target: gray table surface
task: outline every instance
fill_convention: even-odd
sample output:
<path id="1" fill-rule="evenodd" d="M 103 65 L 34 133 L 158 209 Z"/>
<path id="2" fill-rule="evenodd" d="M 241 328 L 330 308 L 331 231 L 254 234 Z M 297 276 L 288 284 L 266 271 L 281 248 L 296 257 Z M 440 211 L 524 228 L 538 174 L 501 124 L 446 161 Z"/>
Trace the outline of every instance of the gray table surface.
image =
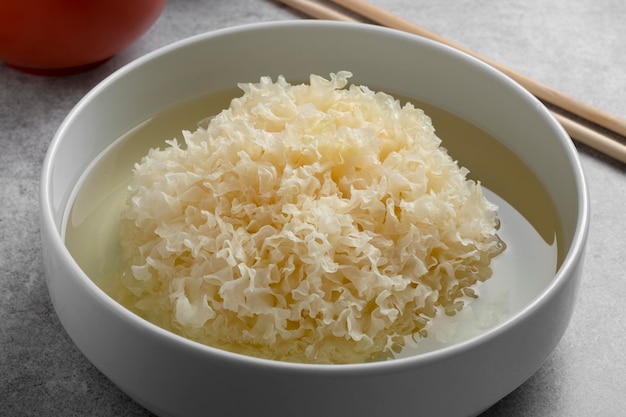
<path id="1" fill-rule="evenodd" d="M 39 176 L 45 152 L 58 126 L 77 101 L 101 80 L 131 60 L 162 46 L 198 33 L 251 22 L 307 18 L 270 0 L 170 0 L 161 18 L 149 32 L 127 49 L 93 71 L 67 77 L 44 77 L 22 74 L 0 63 L 0 416 L 147 416 L 151 415 L 121 392 L 83 357 L 60 325 L 49 299 L 43 272 L 38 219 Z M 625 119 L 626 112 L 626 2 L 619 0 L 437 0 L 376 0 L 371 1 L 428 29 L 555 88 Z M 626 167 L 584 146 L 578 147 L 591 195 L 592 219 L 582 283 L 572 321 L 558 347 L 533 377 L 484 413 L 483 417 L 510 416 L 626 416 L 626 317 L 621 309 L 626 291 L 624 258 L 626 251 L 624 208 L 626 204 Z"/>

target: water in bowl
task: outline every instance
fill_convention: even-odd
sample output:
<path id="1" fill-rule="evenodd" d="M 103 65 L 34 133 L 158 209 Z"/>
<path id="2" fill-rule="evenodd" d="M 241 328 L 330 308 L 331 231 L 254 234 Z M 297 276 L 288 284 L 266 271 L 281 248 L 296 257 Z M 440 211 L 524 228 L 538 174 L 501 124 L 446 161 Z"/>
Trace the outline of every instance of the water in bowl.
<path id="1" fill-rule="evenodd" d="M 518 312 L 540 293 L 554 276 L 563 258 L 563 250 L 559 245 L 561 233 L 556 209 L 547 192 L 537 177 L 518 157 L 494 137 L 459 117 L 427 104 L 411 100 L 431 117 L 438 135 L 452 157 L 470 170 L 469 178 L 481 181 L 488 199 L 498 205 L 501 224 L 499 235 L 507 245 L 507 250 L 492 261 L 493 277 L 477 286 L 478 299 L 467 299 L 464 309 L 453 317 L 441 314 L 427 326 L 428 337 L 410 342 L 396 357 L 408 356 L 435 350 L 467 340 L 488 330 Z M 164 141 L 176 137 L 182 142 L 182 130 L 195 130 L 201 121 L 227 107 L 232 99 L 241 93 L 238 88 L 193 99 L 177 105 L 150 118 L 113 142 L 89 167 L 78 182 L 72 197 L 73 202 L 65 218 L 64 228 L 66 245 L 79 266 L 101 289 L 110 294 L 115 285 L 113 280 L 122 263 L 118 232 L 120 215 L 125 205 L 126 187 L 130 181 L 133 167 L 151 148 L 167 146 Z M 406 97 L 397 97 L 402 101 L 408 101 Z"/>

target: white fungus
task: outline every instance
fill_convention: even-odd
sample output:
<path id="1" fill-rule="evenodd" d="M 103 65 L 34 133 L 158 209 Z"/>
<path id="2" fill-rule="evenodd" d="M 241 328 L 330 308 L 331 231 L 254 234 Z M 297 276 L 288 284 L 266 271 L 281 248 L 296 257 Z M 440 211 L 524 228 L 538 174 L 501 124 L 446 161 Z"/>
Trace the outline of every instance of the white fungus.
<path id="1" fill-rule="evenodd" d="M 270 359 L 309 363 L 354 363 L 385 358 L 402 348 L 407 337 L 423 338 L 426 324 L 440 311 L 451 315 L 462 308 L 462 296 L 475 296 L 471 286 L 490 277 L 489 261 L 504 249 L 497 233 L 496 207 L 484 198 L 479 183 L 466 179 L 467 170 L 458 166 L 441 145 L 428 117 L 418 108 L 362 86 L 347 86 L 350 72 L 341 71 L 327 79 L 312 74 L 310 84 L 292 85 L 279 76 L 276 82 L 265 76 L 257 84 L 240 84 L 244 94 L 197 132 L 184 132 L 184 145 L 171 140 L 164 149 L 154 149 L 136 165 L 122 224 L 121 237 L 127 268 L 121 273 L 123 303 L 133 311 L 160 326 L 195 341 L 231 351 Z"/>

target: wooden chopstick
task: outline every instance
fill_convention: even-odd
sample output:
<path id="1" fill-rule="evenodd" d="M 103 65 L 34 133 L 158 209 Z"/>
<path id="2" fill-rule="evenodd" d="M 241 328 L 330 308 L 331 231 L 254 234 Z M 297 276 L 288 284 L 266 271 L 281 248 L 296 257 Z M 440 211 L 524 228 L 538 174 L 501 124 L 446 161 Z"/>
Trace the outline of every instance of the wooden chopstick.
<path id="1" fill-rule="evenodd" d="M 360 16 L 380 25 L 415 34 L 439 42 L 468 54 L 496 68 L 509 76 L 541 100 L 555 107 L 578 117 L 582 120 L 596 125 L 622 137 L 626 137 L 626 121 L 605 112 L 547 86 L 455 43 L 445 39 L 364 0 L 329 0 Z M 551 113 L 573 139 L 626 164 L 626 145 L 596 130 L 586 126 L 567 115 L 551 110 Z M 360 21 L 343 12 L 311 0 L 278 0 L 283 3 L 311 17 L 328 20 Z"/>
<path id="2" fill-rule="evenodd" d="M 592 148 L 604 154 L 622 162 L 626 164 L 626 146 L 618 141 L 614 140 L 603 134 L 554 111 L 551 111 L 552 116 L 562 125 L 571 138 Z"/>
<path id="3" fill-rule="evenodd" d="M 349 16 L 343 12 L 337 11 L 329 7 L 311 0 L 278 0 L 283 3 L 307 15 L 318 19 L 327 20 L 332 20 L 354 22 L 359 22 L 358 20 Z"/>

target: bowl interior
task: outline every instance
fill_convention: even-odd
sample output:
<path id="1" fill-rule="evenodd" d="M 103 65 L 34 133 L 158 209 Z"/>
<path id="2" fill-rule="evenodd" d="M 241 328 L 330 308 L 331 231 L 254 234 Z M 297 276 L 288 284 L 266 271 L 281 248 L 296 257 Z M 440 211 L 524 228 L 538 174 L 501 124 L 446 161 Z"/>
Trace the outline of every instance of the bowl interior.
<path id="1" fill-rule="evenodd" d="M 565 259 L 579 225 L 581 178 L 575 168 L 572 147 L 560 129 L 546 114 L 539 103 L 525 91 L 496 71 L 448 48 L 410 36 L 364 26 L 329 25 L 335 30 L 319 31 L 319 21 L 295 26 L 287 24 L 263 29 L 261 25 L 252 38 L 249 31 L 227 30 L 184 41 L 141 59 L 113 75 L 98 86 L 75 108 L 59 131 L 51 153 L 48 197 L 59 236 L 64 236 L 66 222 L 77 182 L 86 168 L 105 148 L 130 129 L 179 103 L 234 87 L 240 82 L 257 82 L 261 76 L 268 75 L 275 79 L 279 74 L 294 82 L 307 80 L 310 74 L 325 75 L 347 69 L 353 73 L 351 82 L 424 102 L 435 111 L 444 110 L 460 117 L 497 138 L 500 144 L 450 146 L 450 152 L 489 189 L 527 217 L 541 218 L 550 203 L 554 203 L 554 221 L 559 223 L 559 265 Z M 555 270 L 524 270 L 524 275 L 544 275 L 530 287 L 515 290 L 520 296 L 514 303 L 514 313 L 520 310 L 549 285 Z M 544 186 L 546 199 L 534 201 L 524 194 L 524 186 L 532 176 Z M 517 163 L 524 171 L 512 171 L 511 159 L 502 158 L 505 149 L 517 156 Z M 507 266 L 512 270 L 520 268 L 521 263 L 514 262 Z M 434 126 L 445 135 L 447 126 L 439 126 Z M 521 253 L 532 258 L 534 253 Z M 462 131 L 448 133 L 462 135 Z"/>

